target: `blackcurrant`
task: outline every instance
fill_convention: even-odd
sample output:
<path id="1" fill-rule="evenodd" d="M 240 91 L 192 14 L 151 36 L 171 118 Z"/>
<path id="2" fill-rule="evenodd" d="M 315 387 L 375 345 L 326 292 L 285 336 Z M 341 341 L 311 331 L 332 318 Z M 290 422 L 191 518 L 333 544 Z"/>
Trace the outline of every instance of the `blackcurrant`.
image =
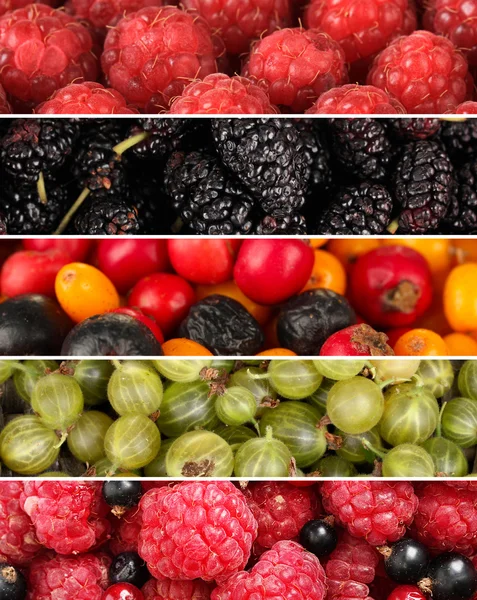
<path id="1" fill-rule="evenodd" d="M 1 600 L 25 600 L 27 593 L 27 585 L 26 580 L 22 573 L 13 566 L 6 563 L 0 563 L 0 596 Z"/>
<path id="2" fill-rule="evenodd" d="M 427 572 L 427 576 L 424 582 L 430 585 L 433 600 L 466 600 L 472 597 L 477 590 L 477 572 L 471 560 L 463 555 L 453 552 L 441 554 L 431 561 Z M 422 587 L 422 579 L 419 586 Z"/>
<path id="3" fill-rule="evenodd" d="M 150 577 L 145 563 L 136 552 L 123 552 L 115 557 L 112 563 L 109 571 L 109 575 L 111 583 L 121 583 L 123 582 L 132 584 L 138 587 L 142 587 Z"/>
<path id="4" fill-rule="evenodd" d="M 396 542 L 390 547 L 385 547 L 381 549 L 385 559 L 384 562 L 386 572 L 389 577 L 397 583 L 406 584 L 415 584 L 426 575 L 430 558 L 427 548 L 419 542 L 409 538 L 405 538 Z"/>
<path id="5" fill-rule="evenodd" d="M 324 556 L 330 554 L 336 547 L 338 540 L 336 530 L 324 520 L 310 520 L 300 529 L 299 540 L 303 547 L 318 557 Z"/>
<path id="6" fill-rule="evenodd" d="M 107 504 L 114 507 L 130 508 L 137 505 L 142 495 L 142 487 L 140 481 L 117 480 L 119 481 L 108 481 L 103 484 L 103 496 Z"/>

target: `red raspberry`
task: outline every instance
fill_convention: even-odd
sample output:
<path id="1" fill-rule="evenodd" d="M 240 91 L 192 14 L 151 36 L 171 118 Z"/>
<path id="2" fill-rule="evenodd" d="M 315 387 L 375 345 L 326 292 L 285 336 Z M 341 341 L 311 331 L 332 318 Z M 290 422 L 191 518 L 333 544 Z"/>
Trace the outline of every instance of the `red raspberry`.
<path id="1" fill-rule="evenodd" d="M 467 101 L 458 105 L 454 111 L 454 114 L 477 114 L 477 102 L 473 101 Z"/>
<path id="2" fill-rule="evenodd" d="M 334 88 L 322 94 L 311 108 L 307 110 L 307 114 L 402 114 L 406 112 L 403 106 L 396 100 L 388 96 L 384 91 L 372 86 L 352 84 Z"/>
<path id="3" fill-rule="evenodd" d="M 244 571 L 232 575 L 224 584 L 220 585 L 212 592 L 211 600 L 262 600 L 284 598 L 293 596 L 293 600 L 324 600 L 326 593 L 326 577 L 322 566 L 317 558 L 295 542 L 289 541 L 280 541 L 275 544 L 272 549 L 264 553 L 260 559 L 249 572 Z"/>
<path id="4" fill-rule="evenodd" d="M 104 518 L 103 505 L 100 494 L 101 483 L 87 482 L 39 480 L 40 481 L 26 481 L 20 499 L 21 507 L 30 517 L 34 525 L 38 541 L 44 546 L 52 549 L 61 554 L 74 554 L 88 551 L 107 539 L 110 527 L 108 521 Z"/>
<path id="5" fill-rule="evenodd" d="M 416 29 L 416 17 L 413 9 L 409 7 L 408 0 L 367 0 L 364 8 L 361 0 L 332 0 L 328 2 L 321 0 L 312 0 L 305 12 L 305 23 L 308 28 L 315 28 L 328 34 L 341 45 L 346 57 L 346 61 L 351 63 L 361 59 L 370 57 L 385 48 L 391 40 L 400 35 L 408 34 Z"/>
<path id="6" fill-rule="evenodd" d="M 300 114 L 311 107 L 320 95 L 330 89 L 347 82 L 348 78 L 344 54 L 339 45 L 326 34 L 315 30 L 306 30 L 298 28 L 277 31 L 258 42 L 252 49 L 248 63 L 245 67 L 243 74 L 260 83 L 268 92 L 271 103 Z"/>
<path id="7" fill-rule="evenodd" d="M 477 552 L 477 493 L 463 488 L 455 488 L 440 482 L 426 484 L 416 491 L 419 502 L 413 525 L 417 538 L 432 550 L 441 552 L 454 551 L 470 556 Z"/>
<path id="8" fill-rule="evenodd" d="M 172 98 L 180 95 L 188 82 L 197 78 L 201 79 L 208 75 L 217 71 L 216 59 L 223 53 L 223 44 L 216 34 L 212 34 L 205 20 L 200 17 L 186 13 L 174 7 L 168 6 L 160 8 L 151 7 L 144 8 L 121 19 L 115 28 L 108 30 L 101 59 L 103 69 L 111 85 L 121 93 L 128 102 L 148 112 L 157 112 L 167 109 Z"/>
<path id="9" fill-rule="evenodd" d="M 0 15 L 2 15 L 9 11 L 15 10 L 19 8 L 22 8 L 32 3 L 31 0 L 0 0 Z M 54 0 L 42 0 L 40 4 L 51 5 L 55 4 Z"/>
<path id="10" fill-rule="evenodd" d="M 125 100 L 119 92 L 110 88 L 105 88 L 101 84 L 93 82 L 86 82 L 82 84 L 73 83 L 56 91 L 50 99 L 40 105 L 35 111 L 38 114 L 133 114 L 138 112 L 136 109 L 128 107 Z"/>
<path id="11" fill-rule="evenodd" d="M 85 80 L 94 81 L 97 76 L 97 61 L 92 52 L 92 39 L 87 29 L 73 18 L 60 11 L 41 4 L 31 4 L 6 14 L 0 18 L 0 82 L 10 96 L 14 98 L 19 105 L 33 107 L 46 100 L 58 89 L 74 81 L 80 82 Z"/>
<path id="12" fill-rule="evenodd" d="M 162 0 L 71 0 L 71 6 L 74 16 L 79 19 L 84 19 L 97 28 L 103 28 L 114 25 L 118 20 L 126 15 L 139 10 L 144 7 L 153 6 L 159 7 L 163 5 Z"/>
<path id="13" fill-rule="evenodd" d="M 321 488 L 323 505 L 325 510 L 335 516 L 338 523 L 346 527 L 349 533 L 357 537 L 364 537 L 371 545 L 380 545 L 400 539 L 405 533 L 406 527 L 410 525 L 417 508 L 418 500 L 413 490 L 413 486 L 407 482 L 391 482 L 375 480 L 367 481 L 325 481 Z"/>
<path id="14" fill-rule="evenodd" d="M 408 113 L 443 113 L 454 110 L 457 105 L 470 97 L 470 77 L 466 60 L 450 41 L 427 31 L 416 31 L 410 35 L 398 38 L 379 54 L 374 61 L 367 78 L 367 83 L 382 89 L 400 101 Z"/>
<path id="15" fill-rule="evenodd" d="M 11 114 L 12 110 L 7 98 L 4 88 L 0 85 L 0 114 Z"/>
<path id="16" fill-rule="evenodd" d="M 142 512 L 137 506 L 128 511 L 119 519 L 113 517 L 113 529 L 111 539 L 109 544 L 110 548 L 114 555 L 129 551 L 137 552 L 138 544 L 138 538 L 142 524 Z"/>
<path id="17" fill-rule="evenodd" d="M 327 600 L 365 599 L 369 597 L 369 585 L 374 581 L 379 559 L 377 551 L 365 540 L 351 536 L 347 532 L 343 532 L 336 548 L 330 555 L 325 567 L 328 587 Z"/>
<path id="18" fill-rule="evenodd" d="M 237 55 L 248 52 L 252 41 L 266 36 L 279 29 L 290 26 L 292 21 L 290 0 L 182 0 L 182 4 L 187 8 L 197 10 L 208 23 L 212 29 L 217 31 L 224 41 L 227 52 Z"/>
<path id="19" fill-rule="evenodd" d="M 98 555 L 87 554 L 77 557 L 65 557 L 57 555 L 53 558 L 45 557 L 39 557 L 33 561 L 31 567 L 28 571 L 29 589 L 27 600 L 101 600 L 103 592 L 108 586 L 108 571 L 111 560 L 105 555 Z"/>
<path id="20" fill-rule="evenodd" d="M 300 530 L 306 522 L 318 517 L 321 512 L 321 504 L 315 491 L 311 488 L 299 488 L 285 482 L 257 482 L 249 485 L 245 491 L 247 502 L 258 524 L 258 536 L 254 546 L 254 554 L 259 555 L 280 540 L 297 540 Z"/>
<path id="21" fill-rule="evenodd" d="M 169 579 L 160 580 L 150 579 L 142 589 L 144 600 L 210 600 L 210 596 L 211 590 L 210 585 L 200 579 L 191 581 L 173 581 Z"/>
<path id="22" fill-rule="evenodd" d="M 210 482 L 209 481 L 182 482 L 173 488 L 165 487 L 149 491 L 142 498 L 140 504 L 142 511 L 142 527 L 139 537 L 138 552 L 147 563 L 151 574 L 157 578 L 169 578 L 174 580 L 202 578 L 207 581 L 223 579 L 244 568 L 250 556 L 252 545 L 257 535 L 257 523 L 246 503 L 244 495 L 232 483 L 225 481 Z"/>
<path id="23" fill-rule="evenodd" d="M 43 546 L 36 540 L 35 529 L 30 518 L 23 510 L 20 505 L 20 497 L 23 490 L 23 483 L 18 481 L 4 481 L 0 483 L 0 554 L 10 563 L 17 565 L 27 565 Z"/>
<path id="24" fill-rule="evenodd" d="M 273 114 L 279 111 L 272 105 L 266 93 L 260 87 L 244 77 L 235 76 L 231 77 L 221 73 L 209 75 L 201 81 L 196 81 L 188 85 L 180 96 L 172 102 L 170 114 Z"/>

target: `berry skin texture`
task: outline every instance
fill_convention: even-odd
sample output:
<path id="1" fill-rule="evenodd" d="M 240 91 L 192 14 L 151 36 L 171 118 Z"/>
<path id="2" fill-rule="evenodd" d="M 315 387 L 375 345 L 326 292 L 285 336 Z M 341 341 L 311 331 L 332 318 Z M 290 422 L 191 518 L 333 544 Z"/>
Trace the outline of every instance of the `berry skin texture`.
<path id="1" fill-rule="evenodd" d="M 118 583 L 111 586 L 107 589 L 103 595 L 102 600 L 144 600 L 144 597 L 141 591 L 135 586 L 131 584 L 127 583 Z"/>
<path id="2" fill-rule="evenodd" d="M 250 556 L 252 545 L 257 535 L 257 523 L 245 500 L 244 495 L 229 482 L 206 482 L 199 481 L 181 483 L 172 489 L 167 487 L 151 490 L 144 495 L 140 503 L 142 514 L 142 526 L 139 538 L 138 554 L 145 560 L 152 575 L 159 579 L 166 577 L 175 580 L 191 580 L 199 578 L 209 581 L 225 579 L 245 567 Z"/>
<path id="3" fill-rule="evenodd" d="M 382 545 L 388 542 L 396 541 L 405 535 L 406 527 L 411 524 L 418 505 L 418 499 L 414 493 L 412 485 L 406 482 L 399 482 L 375 481 L 371 480 L 358 482 L 348 481 L 325 481 L 321 487 L 323 506 L 325 511 L 332 514 L 337 520 L 338 524 L 345 526 L 349 533 L 356 537 L 365 538 L 370 545 Z"/>
<path id="4" fill-rule="evenodd" d="M 96 28 L 105 28 L 116 24 L 118 20 L 126 15 L 146 7 L 151 6 L 161 7 L 163 3 L 162 0 L 72 0 L 71 6 L 74 16 L 81 21 L 86 20 Z"/>
<path id="5" fill-rule="evenodd" d="M 426 600 L 427 596 L 423 594 L 417 586 L 411 585 L 400 585 L 395 588 L 388 597 L 387 600 Z"/>
<path id="6" fill-rule="evenodd" d="M 171 103 L 170 114 L 273 114 L 279 112 L 270 102 L 269 97 L 263 89 L 245 77 L 236 76 L 232 77 L 221 73 L 208 75 L 201 81 L 194 81 L 185 88 L 182 94 Z"/>
<path id="7" fill-rule="evenodd" d="M 347 83 L 348 77 L 344 54 L 339 45 L 326 34 L 315 30 L 306 30 L 299 28 L 290 28 L 277 31 L 258 42 L 252 49 L 249 60 L 242 74 L 260 83 L 268 92 L 271 103 L 281 107 L 289 112 L 302 113 L 309 109 L 321 94 L 336 86 Z"/>
<path id="8" fill-rule="evenodd" d="M 477 102 L 471 101 L 467 101 L 458 105 L 454 111 L 453 110 L 454 114 L 477 114 Z"/>
<path id="9" fill-rule="evenodd" d="M 317 558 L 294 541 L 280 541 L 275 544 L 272 549 L 266 552 L 249 572 L 242 571 L 230 577 L 223 585 L 219 585 L 212 593 L 211 600 L 264 600 L 276 598 L 286 598 L 293 594 L 293 600 L 323 600 L 326 595 L 326 577 L 322 566 Z"/>
<path id="10" fill-rule="evenodd" d="M 477 550 L 477 495 L 474 491 L 452 487 L 440 482 L 425 484 L 416 491 L 419 503 L 414 519 L 413 530 L 417 537 L 429 550 L 439 552 L 458 552 L 467 556 L 473 556 Z"/>
<path id="11" fill-rule="evenodd" d="M 0 60 L 2 67 L 0 82 L 19 107 L 32 107 L 46 100 L 58 89 L 74 81 L 95 81 L 98 73 L 97 60 L 92 52 L 93 42 L 88 30 L 73 18 L 60 11 L 41 4 L 31 4 L 6 14 L 0 18 Z"/>
<path id="12" fill-rule="evenodd" d="M 272 548 L 275 543 L 282 540 L 290 540 L 297 541 L 301 528 L 309 521 L 319 516 L 321 512 L 321 505 L 314 490 L 310 488 L 297 488 L 288 483 L 282 482 L 256 482 L 249 485 L 245 492 L 248 505 L 258 523 L 258 536 L 254 546 L 254 555 L 260 555 L 267 549 Z"/>
<path id="13" fill-rule="evenodd" d="M 413 9 L 409 7 L 408 0 L 375 0 L 366 3 L 365 10 L 360 0 L 335 0 L 331 2 L 323 2 L 319 0 L 312 0 L 305 12 L 305 22 L 307 27 L 317 29 L 326 33 L 338 42 L 343 50 L 348 63 L 367 58 L 372 56 L 386 47 L 392 39 L 399 35 L 411 33 L 416 27 L 416 17 Z"/>
<path id="14" fill-rule="evenodd" d="M 124 98 L 119 92 L 110 88 L 106 88 L 101 84 L 93 82 L 86 82 L 84 83 L 72 83 L 58 90 L 45 102 L 36 108 L 35 112 L 38 114 L 134 114 L 138 112 L 135 109 L 128 107 Z"/>
<path id="15" fill-rule="evenodd" d="M 400 102 L 390 96 L 382 90 L 370 85 L 347 84 L 332 89 L 322 94 L 313 105 L 312 107 L 307 110 L 307 114 L 404 114 L 406 111 Z"/>
<path id="16" fill-rule="evenodd" d="M 454 110 L 456 106 L 470 98 L 468 68 L 467 61 L 449 40 L 427 31 L 416 31 L 410 35 L 400 37 L 393 42 L 376 57 L 368 74 L 367 83 L 382 89 L 402 103 L 408 113 L 443 113 Z"/>
<path id="17" fill-rule="evenodd" d="M 111 85 L 123 95 L 127 102 L 147 112 L 157 113 L 168 108 L 172 98 L 181 95 L 189 80 L 200 79 L 217 71 L 216 59 L 223 53 L 222 41 L 211 32 L 206 22 L 200 17 L 181 11 L 173 6 L 160 7 L 147 7 L 124 17 L 107 35 L 101 60 L 103 70 Z"/>
<path id="18" fill-rule="evenodd" d="M 291 0 L 212 0 L 183 0 L 184 8 L 197 11 L 209 24 L 212 30 L 216 30 L 224 41 L 228 53 L 236 55 L 248 52 L 252 41 L 271 34 L 275 30 L 284 28 L 291 24 Z"/>
<path id="19" fill-rule="evenodd" d="M 4 88 L 0 84 L 0 114 L 10 114 L 12 113 L 12 109 L 7 99 L 7 97 Z"/>
<path id="20" fill-rule="evenodd" d="M 475 296 L 472 280 L 477 274 L 477 265 L 474 263 L 468 263 L 454 268 L 446 280 L 444 290 L 444 311 L 447 319 L 453 331 L 466 333 L 464 332 L 473 331 L 477 326 L 477 307 L 474 300 Z"/>
<path id="21" fill-rule="evenodd" d="M 109 544 L 111 551 L 115 556 L 124 552 L 137 552 L 138 544 L 138 538 L 142 524 L 142 512 L 138 507 L 134 507 L 122 515 L 122 517 L 114 522 L 112 534 Z"/>
<path id="22" fill-rule="evenodd" d="M 150 579 L 144 586 L 142 590 L 145 600 L 210 600 L 210 586 L 205 581 L 199 580 L 188 581 L 186 580 L 173 581 L 169 579 Z"/>
<path id="23" fill-rule="evenodd" d="M 364 323 L 359 323 L 336 332 L 327 339 L 321 348 L 320 352 L 320 356 L 389 356 L 394 354 L 393 350 L 388 344 L 388 338 L 384 333 L 378 332 L 368 325 Z"/>

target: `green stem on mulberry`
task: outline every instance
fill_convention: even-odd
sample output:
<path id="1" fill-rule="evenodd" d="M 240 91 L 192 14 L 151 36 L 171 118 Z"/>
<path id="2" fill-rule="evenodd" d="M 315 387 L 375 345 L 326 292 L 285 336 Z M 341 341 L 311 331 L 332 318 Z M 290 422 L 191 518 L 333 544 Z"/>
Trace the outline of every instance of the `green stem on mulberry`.
<path id="1" fill-rule="evenodd" d="M 90 193 L 90 188 L 85 188 L 77 199 L 74 203 L 70 208 L 53 234 L 58 235 L 62 234 L 67 227 L 71 219 L 77 211 L 81 206 Z"/>
<path id="2" fill-rule="evenodd" d="M 390 223 L 387 228 L 387 230 L 390 234 L 394 235 L 397 231 L 399 227 L 399 224 L 397 219 L 396 219 Z"/>
<path id="3" fill-rule="evenodd" d="M 40 201 L 43 205 L 46 205 L 48 201 L 43 173 L 41 171 L 37 182 L 37 189 Z"/>

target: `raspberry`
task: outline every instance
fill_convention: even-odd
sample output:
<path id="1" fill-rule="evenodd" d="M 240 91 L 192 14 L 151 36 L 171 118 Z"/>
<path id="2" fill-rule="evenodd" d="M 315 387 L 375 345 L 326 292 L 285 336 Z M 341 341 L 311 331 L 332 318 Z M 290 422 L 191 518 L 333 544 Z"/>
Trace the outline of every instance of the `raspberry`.
<path id="1" fill-rule="evenodd" d="M 160 0 L 71 0 L 71 6 L 74 16 L 80 20 L 86 20 L 96 28 L 104 28 L 114 25 L 118 20 L 126 15 L 139 10 L 142 8 L 150 6 L 160 7 L 164 3 Z"/>
<path id="2" fill-rule="evenodd" d="M 347 82 L 348 78 L 344 54 L 339 45 L 326 34 L 315 30 L 306 30 L 299 28 L 294 28 L 277 31 L 258 42 L 251 51 L 249 60 L 242 74 L 262 84 L 268 91 L 272 104 L 283 107 L 297 113 L 301 113 L 310 108 L 320 95 L 330 89 Z"/>
<path id="3" fill-rule="evenodd" d="M 4 88 L 0 85 L 0 114 L 11 114 L 12 110 L 7 98 Z"/>
<path id="4" fill-rule="evenodd" d="M 109 546 L 114 555 L 129 551 L 137 552 L 138 544 L 138 537 L 141 529 L 142 521 L 142 512 L 137 506 L 128 511 L 119 519 L 113 518 L 113 530 Z"/>
<path id="5" fill-rule="evenodd" d="M 217 31 L 224 41 L 227 52 L 236 55 L 248 52 L 252 41 L 269 35 L 276 30 L 291 26 L 291 11 L 290 0 L 183 0 L 182 4 L 187 8 L 197 10 L 208 23 L 212 29 Z"/>
<path id="6" fill-rule="evenodd" d="M 97 61 L 92 52 L 92 39 L 87 29 L 73 18 L 60 11 L 41 4 L 31 4 L 23 8 L 16 9 L 0 18 L 0 82 L 8 93 L 19 106 L 32 107 L 47 99 L 58 89 L 74 81 L 94 81 L 97 76 Z"/>
<path id="7" fill-rule="evenodd" d="M 108 30 L 101 59 L 103 69 L 111 85 L 125 97 L 126 101 L 148 112 L 157 112 L 167 109 L 172 98 L 180 95 L 189 81 L 202 78 L 217 71 L 216 59 L 223 53 L 223 44 L 216 34 L 212 34 L 205 20 L 200 17 L 186 13 L 174 7 L 168 6 L 160 8 L 152 7 L 144 8 L 121 19 L 115 28 Z"/>
<path id="8" fill-rule="evenodd" d="M 340 600 L 363 599 L 369 598 L 369 590 L 368 585 L 374 581 L 379 560 L 377 551 L 364 540 L 352 536 L 345 532 L 340 537 L 337 547 L 331 554 L 325 568 L 328 586 L 327 600 Z"/>
<path id="9" fill-rule="evenodd" d="M 5 558 L 4 562 L 8 562 L 15 565 L 27 565 L 42 547 L 36 539 L 35 534 L 35 529 L 29 517 L 23 510 L 20 505 L 20 497 L 23 490 L 23 483 L 18 481 L 3 481 L 0 485 L 0 554 Z"/>
<path id="10" fill-rule="evenodd" d="M 401 37 L 394 41 L 376 57 L 368 74 L 367 83 L 382 89 L 399 100 L 409 113 L 443 113 L 454 110 L 458 104 L 470 98 L 471 92 L 469 84 L 470 77 L 466 60 L 450 41 L 427 31 L 416 31 L 410 35 Z"/>
<path id="11" fill-rule="evenodd" d="M 194 579 L 201 578 L 207 581 L 223 579 L 244 568 L 250 556 L 251 548 L 257 534 L 257 524 L 253 515 L 247 505 L 243 494 L 229 482 L 223 481 L 211 482 L 198 481 L 181 483 L 173 488 L 165 487 L 147 492 L 141 500 L 140 507 L 143 512 L 138 551 L 140 555 L 147 563 L 151 574 L 157 578 L 184 579 Z"/>
<path id="12" fill-rule="evenodd" d="M 406 526 L 410 525 L 417 508 L 418 500 L 410 483 L 406 482 L 371 481 L 325 481 L 321 487 L 323 505 L 325 510 L 335 516 L 339 524 L 345 526 L 350 534 L 359 537 L 364 537 L 371 545 L 380 545 L 398 540 L 405 534 Z"/>
<path id="13" fill-rule="evenodd" d="M 280 540 L 297 540 L 300 530 L 306 522 L 318 517 L 321 512 L 321 505 L 313 488 L 297 488 L 289 483 L 281 482 L 258 482 L 249 484 L 245 492 L 248 504 L 258 524 L 258 536 L 254 546 L 254 554 L 259 555 Z"/>
<path id="14" fill-rule="evenodd" d="M 108 585 L 108 570 L 111 560 L 105 555 L 98 555 L 86 554 L 78 557 L 71 557 L 55 556 L 54 558 L 40 557 L 34 560 L 28 572 L 29 584 L 29 592 L 27 600 L 101 600 L 103 591 Z"/>
<path id="15" fill-rule="evenodd" d="M 72 83 L 56 91 L 51 98 L 36 108 L 35 112 L 38 114 L 133 114 L 138 112 L 135 109 L 128 107 L 125 100 L 119 92 L 110 88 L 105 88 L 101 84 L 93 82 L 86 82 L 82 84 Z"/>
<path id="16" fill-rule="evenodd" d="M 326 594 L 326 579 L 324 571 L 318 559 L 298 544 L 292 541 L 280 541 L 275 544 L 272 549 L 263 554 L 259 561 L 249 572 L 243 571 L 231 576 L 224 585 L 220 585 L 212 592 L 211 600 L 263 600 L 293 597 L 293 600 L 323 600 Z"/>
<path id="17" fill-rule="evenodd" d="M 22 8 L 32 3 L 31 0 L 0 0 L 0 15 L 2 15 L 9 11 L 15 10 L 19 8 Z M 50 6 L 56 3 L 52 0 L 42 0 L 41 4 L 49 5 Z"/>
<path id="18" fill-rule="evenodd" d="M 403 106 L 396 100 L 383 91 L 373 86 L 351 84 L 334 88 L 321 95 L 311 108 L 307 110 L 307 114 L 402 114 L 406 112 Z"/>
<path id="19" fill-rule="evenodd" d="M 172 102 L 170 114 L 271 114 L 279 112 L 270 103 L 268 96 L 260 87 L 244 77 L 235 76 L 231 77 L 224 74 L 214 74 L 206 76 L 203 81 L 196 81 L 188 85 L 180 96 Z"/>
<path id="20" fill-rule="evenodd" d="M 169 579 L 160 579 L 162 580 L 151 579 L 146 583 L 142 589 L 144 600 L 210 600 L 210 594 L 211 590 L 209 584 L 201 580 L 186 581 L 182 580 L 178 581 L 173 581 Z"/>
<path id="21" fill-rule="evenodd" d="M 419 502 L 413 525 L 413 530 L 419 540 L 431 549 L 439 552 L 454 551 L 470 556 L 474 555 L 477 551 L 477 493 L 469 489 L 452 487 L 445 483 L 438 482 L 426 484 L 416 491 Z"/>
<path id="22" fill-rule="evenodd" d="M 477 102 L 473 101 L 467 101 L 460 104 L 455 108 L 454 113 L 455 114 L 477 114 Z"/>
<path id="23" fill-rule="evenodd" d="M 87 551 L 106 539 L 109 533 L 109 524 L 104 517 L 103 505 L 100 496 L 101 483 L 80 483 L 72 481 L 40 481 L 26 481 L 20 499 L 21 507 L 30 517 L 35 527 L 36 537 L 43 546 L 53 549 L 59 554 L 74 554 Z"/>
<path id="24" fill-rule="evenodd" d="M 346 61 L 350 63 L 369 57 L 384 49 L 390 41 L 399 35 L 408 34 L 416 29 L 416 17 L 407 0 L 368 0 L 364 10 L 362 0 L 335 0 L 331 2 L 323 2 L 323 0 L 312 0 L 305 13 L 305 23 L 308 28 L 314 28 L 326 33 L 339 43 L 345 53 Z"/>

